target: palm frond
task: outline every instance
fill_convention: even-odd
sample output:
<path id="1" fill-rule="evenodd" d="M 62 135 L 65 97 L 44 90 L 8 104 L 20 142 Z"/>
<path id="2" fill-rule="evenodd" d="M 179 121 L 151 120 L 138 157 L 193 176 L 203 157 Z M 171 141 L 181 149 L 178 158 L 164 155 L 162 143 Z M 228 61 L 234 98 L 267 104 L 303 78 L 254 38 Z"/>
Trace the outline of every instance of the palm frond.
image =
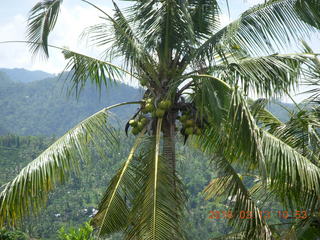
<path id="1" fill-rule="evenodd" d="M 138 190 L 135 188 L 134 175 L 134 171 L 132 171 L 130 164 L 134 157 L 134 154 L 141 143 L 144 132 L 143 130 L 136 140 L 132 148 L 126 161 L 111 181 L 106 192 L 99 205 L 98 212 L 94 217 L 91 222 L 95 227 L 99 229 L 98 233 L 98 237 L 116 232 L 123 230 L 127 227 L 128 223 L 128 218 L 130 209 L 127 205 L 126 200 L 129 191 L 134 193 Z"/>
<path id="2" fill-rule="evenodd" d="M 193 24 L 193 28 L 196 35 L 196 39 L 200 42 L 201 39 L 205 39 L 206 38 L 219 27 L 219 6 L 217 1 L 215 0 L 191 0 L 193 1 L 189 1 L 188 11 L 189 11 L 192 18 Z"/>
<path id="3" fill-rule="evenodd" d="M 225 39 L 229 44 L 238 45 L 242 48 L 254 54 L 270 52 L 270 51 L 274 52 L 274 48 L 282 49 L 286 46 L 290 46 L 291 42 L 301 40 L 299 39 L 308 37 L 310 32 L 314 31 L 313 27 L 304 21 L 301 20 L 300 16 L 305 15 L 309 15 L 314 4 L 319 4 L 319 1 L 281 0 L 271 0 L 253 7 L 242 14 L 239 19 L 228 26 L 228 31 Z M 313 10 L 315 23 L 319 18 L 319 13 Z M 302 5 L 301 2 L 305 2 Z"/>
<path id="4" fill-rule="evenodd" d="M 221 177 L 215 179 L 205 188 L 204 193 L 207 199 L 213 198 L 214 196 L 225 195 L 234 201 L 233 206 L 232 212 L 232 216 L 229 220 L 234 227 L 238 230 L 244 235 L 246 239 L 263 239 L 267 240 L 272 238 L 271 232 L 267 224 L 260 213 L 260 210 L 257 206 L 255 202 L 246 187 L 243 183 L 238 174 L 235 170 L 227 160 L 227 159 L 221 156 L 215 156 L 211 159 L 217 167 Z M 245 212 L 252 216 L 245 216 L 245 219 L 239 214 Z"/>
<path id="5" fill-rule="evenodd" d="M 265 176 L 265 167 L 264 158 L 262 154 L 262 148 L 259 129 L 256 124 L 249 107 L 246 101 L 238 89 L 233 89 L 226 83 L 219 79 L 209 75 L 198 75 L 199 81 L 199 85 L 205 84 L 203 88 L 199 89 L 195 94 L 195 98 L 203 98 L 202 102 L 212 102 L 213 99 L 220 99 L 219 105 L 218 105 L 211 108 L 205 107 L 197 102 L 197 107 L 200 112 L 204 110 L 204 116 L 209 122 L 209 126 L 202 137 L 199 138 L 204 151 L 212 152 L 219 150 L 223 146 L 224 152 L 229 155 L 228 159 L 232 159 L 235 161 L 239 161 L 247 167 L 258 166 L 261 174 Z M 225 95 L 223 98 L 217 98 L 217 93 Z M 223 86 L 224 92 L 220 91 Z"/>
<path id="6" fill-rule="evenodd" d="M 271 181 L 271 189 L 279 192 L 281 201 L 291 208 L 295 204 L 305 204 L 310 203 L 310 206 L 314 206 L 319 192 L 320 170 L 311 161 L 289 145 L 280 139 L 257 126 L 246 101 L 238 90 L 233 90 L 229 87 L 229 91 L 232 95 L 231 99 L 227 97 L 224 106 L 229 106 L 226 114 L 221 122 L 225 123 L 218 125 L 209 123 L 210 125 L 197 140 L 200 147 L 208 153 L 223 152 L 224 156 L 232 163 L 234 162 L 241 163 L 242 166 L 249 169 L 255 166 L 260 166 L 260 173 Z M 214 112 L 209 112 L 210 108 L 205 108 L 209 119 Z M 210 78 L 213 82 L 216 78 L 204 75 L 203 77 Z M 213 95 L 210 99 L 214 99 Z M 200 110 L 202 106 L 198 106 Z M 225 87 L 228 84 L 224 83 Z"/>
<path id="7" fill-rule="evenodd" d="M 61 4 L 64 0 L 51 0 L 47 1 L 42 1 L 37 3 L 31 10 L 29 14 L 28 23 L 27 37 L 29 41 L 34 43 L 30 43 L 30 48 L 34 55 L 38 52 L 43 51 L 46 56 L 49 57 L 48 44 L 48 39 L 50 32 L 54 29 L 59 13 Z"/>
<path id="8" fill-rule="evenodd" d="M 79 94 L 89 80 L 101 90 L 102 86 L 109 87 L 112 83 L 116 83 L 116 81 L 120 81 L 124 74 L 124 73 L 132 76 L 129 72 L 111 63 L 92 57 L 64 48 L 62 51 L 66 59 L 68 59 L 68 62 L 65 68 L 65 71 L 69 71 L 68 77 L 72 83 L 72 90 L 76 90 L 76 94 Z"/>
<path id="9" fill-rule="evenodd" d="M 290 46 L 291 42 L 296 42 L 304 38 L 308 38 L 310 33 L 314 31 L 314 26 L 318 27 L 320 14 L 313 7 L 319 5 L 319 0 L 308 1 L 292 0 L 271 0 L 251 8 L 242 14 L 240 18 L 213 34 L 200 46 L 185 56 L 185 62 L 188 63 L 194 60 L 199 61 L 199 59 L 213 61 L 212 56 L 217 53 L 221 55 L 240 50 L 254 56 L 261 55 L 266 55 L 275 53 L 277 49 L 282 49 L 287 46 Z M 313 16 L 312 21 L 304 21 L 304 16 Z"/>
<path id="10" fill-rule="evenodd" d="M 262 131 L 263 152 L 267 168 L 268 176 L 270 180 L 270 189 L 274 191 L 286 206 L 294 210 L 294 206 L 302 206 L 308 208 L 312 211 L 320 195 L 320 169 L 307 158 L 278 138 L 265 131 Z"/>
<path id="11" fill-rule="evenodd" d="M 320 7 L 320 3 L 318 0 L 300 1 L 302 0 L 298 1 L 297 0 L 295 8 L 298 10 L 297 13 L 301 20 L 314 27 L 318 29 L 320 29 L 320 18 L 318 10 Z M 300 10 L 303 9 L 303 11 Z"/>
<path id="12" fill-rule="evenodd" d="M 107 13 L 103 11 L 105 17 L 101 17 L 108 22 L 94 25 L 88 28 L 84 31 L 83 36 L 88 36 L 93 43 L 98 46 L 106 46 L 111 43 L 111 46 L 105 50 L 105 55 L 110 58 L 119 57 L 123 58 L 126 66 L 138 70 L 143 71 L 145 75 L 154 76 L 154 71 L 153 67 L 154 60 L 147 50 L 144 47 L 142 43 L 138 38 L 135 33 L 132 27 L 130 22 L 122 12 L 115 2 L 113 2 L 114 8 L 115 13 L 113 17 Z M 96 8 L 101 9 L 91 3 L 85 1 Z"/>
<path id="13" fill-rule="evenodd" d="M 139 161 L 142 165 L 140 169 L 140 178 L 136 180 L 140 187 L 139 191 L 136 195 L 136 199 L 132 202 L 132 209 L 129 215 L 129 222 L 131 223 L 125 231 L 125 239 L 131 240 L 138 239 L 154 240 L 167 239 L 184 239 L 184 235 L 181 229 L 182 213 L 184 198 L 182 193 L 181 184 L 177 176 L 173 175 L 166 161 L 160 154 L 160 145 L 161 123 L 162 119 L 158 119 L 157 128 L 155 136 L 148 139 L 141 145 L 143 146 Z"/>
<path id="14" fill-rule="evenodd" d="M 116 131 L 113 127 L 107 126 L 109 115 L 108 110 L 129 103 L 122 103 L 104 109 L 87 118 L 70 130 L 63 136 L 54 143 L 38 157 L 21 170 L 19 174 L 11 181 L 1 187 L 0 200 L 0 226 L 6 223 L 12 226 L 16 221 L 30 213 L 36 213 L 39 209 L 46 201 L 48 192 L 54 188 L 59 182 L 63 182 L 67 179 L 71 172 L 77 172 L 80 163 L 85 162 L 87 157 L 90 143 L 93 143 L 95 147 L 101 144 L 108 144 L 112 146 L 118 142 Z"/>
<path id="15" fill-rule="evenodd" d="M 289 92 L 296 89 L 297 85 L 304 73 L 302 65 L 310 62 L 309 56 L 301 54 L 286 54 L 284 55 L 278 54 L 259 57 L 243 57 L 239 59 L 236 56 L 229 58 L 228 63 L 223 63 L 218 73 L 217 73 L 220 78 L 225 79 L 232 85 L 237 84 L 241 86 L 245 94 L 249 94 L 247 93 L 255 94 L 259 96 L 273 97 L 278 96 L 280 97 L 284 90 Z"/>
<path id="16" fill-rule="evenodd" d="M 307 91 L 304 93 L 312 93 L 312 95 L 306 100 L 314 102 L 319 102 L 320 91 L 319 87 L 320 71 L 320 63 L 319 54 L 314 53 L 314 52 L 308 44 L 304 41 L 302 41 L 303 47 L 303 51 L 307 54 L 311 54 L 315 56 L 307 66 L 308 71 L 307 74 L 308 77 L 304 84 L 311 86 L 316 88 Z"/>
<path id="17" fill-rule="evenodd" d="M 307 105 L 303 108 L 300 108 L 292 113 L 290 119 L 286 122 L 282 122 L 272 114 L 268 111 L 262 107 L 260 108 L 254 105 L 259 105 L 259 101 L 250 106 L 254 116 L 258 123 L 263 128 L 299 152 L 304 156 L 308 158 L 315 163 L 318 163 L 319 151 L 317 147 L 320 143 L 320 136 L 317 130 L 320 126 L 318 110 L 317 107 L 313 107 L 312 105 Z"/>
<path id="18" fill-rule="evenodd" d="M 177 57 L 184 51 L 186 47 L 195 43 L 195 37 L 192 25 L 192 19 L 187 8 L 188 3 L 184 1 L 169 0 L 161 1 L 146 0 L 148 1 L 137 1 L 131 9 L 132 17 L 133 21 L 136 22 L 140 31 L 140 36 L 146 48 L 158 53 L 159 61 L 165 69 L 170 67 L 172 54 L 174 49 L 178 52 Z"/>
<path id="19" fill-rule="evenodd" d="M 267 131 L 272 131 L 275 129 L 279 128 L 285 124 L 275 116 L 269 111 L 265 109 L 265 107 L 268 101 L 265 99 L 259 99 L 250 104 L 250 108 L 253 116 L 256 120 L 258 125 L 259 125 L 263 128 L 269 130 Z"/>

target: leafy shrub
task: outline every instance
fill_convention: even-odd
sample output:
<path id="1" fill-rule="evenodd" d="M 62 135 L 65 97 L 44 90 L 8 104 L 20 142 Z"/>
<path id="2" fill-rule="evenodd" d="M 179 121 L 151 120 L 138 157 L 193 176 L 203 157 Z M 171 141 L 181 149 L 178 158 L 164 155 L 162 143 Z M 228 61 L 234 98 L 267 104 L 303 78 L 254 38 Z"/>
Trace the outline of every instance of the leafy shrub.
<path id="1" fill-rule="evenodd" d="M 94 240 L 93 236 L 92 235 L 93 229 L 88 222 L 78 229 L 72 228 L 70 228 L 67 233 L 63 227 L 59 230 L 58 235 L 59 240 Z"/>

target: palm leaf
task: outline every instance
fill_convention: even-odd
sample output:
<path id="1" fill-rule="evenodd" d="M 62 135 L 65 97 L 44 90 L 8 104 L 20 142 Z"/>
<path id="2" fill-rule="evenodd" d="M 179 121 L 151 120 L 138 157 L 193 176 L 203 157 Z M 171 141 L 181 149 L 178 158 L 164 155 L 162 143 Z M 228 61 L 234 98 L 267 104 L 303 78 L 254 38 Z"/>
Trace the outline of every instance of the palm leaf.
<path id="1" fill-rule="evenodd" d="M 195 42 L 195 38 L 194 31 L 192 27 L 192 19 L 187 8 L 189 4 L 185 1 L 168 0 L 162 1 L 146 0 L 148 1 L 137 1 L 131 9 L 132 19 L 136 23 L 140 31 L 140 36 L 146 48 L 153 52 L 157 53 L 159 58 L 159 62 L 164 69 L 159 70 L 170 69 L 172 53 L 176 50 L 176 57 L 180 56 L 187 46 Z"/>
<path id="2" fill-rule="evenodd" d="M 239 161 L 247 167 L 258 166 L 261 174 L 265 176 L 265 167 L 264 158 L 262 154 L 262 148 L 260 134 L 259 130 L 251 113 L 248 104 L 238 89 L 233 89 L 226 83 L 222 80 L 209 75 L 197 75 L 200 85 L 205 83 L 204 87 L 200 89 L 194 94 L 196 98 L 203 98 L 203 103 L 208 103 L 212 102 L 215 106 L 213 99 L 220 99 L 219 105 L 209 108 L 199 104 L 199 100 L 196 104 L 200 112 L 204 110 L 204 116 L 209 122 L 209 126 L 205 132 L 204 138 L 200 137 L 200 144 L 205 152 L 214 152 L 218 150 L 223 146 L 224 153 L 229 155 L 228 159 Z M 225 95 L 223 97 L 219 98 L 216 93 Z M 220 91 L 223 87 L 224 91 Z"/>
<path id="3" fill-rule="evenodd" d="M 265 99 L 259 99 L 250 104 L 250 108 L 253 115 L 257 122 L 257 124 L 261 126 L 261 127 L 270 131 L 272 131 L 275 129 L 280 128 L 285 124 L 282 122 L 275 116 L 269 111 L 265 109 L 265 107 L 268 101 Z"/>
<path id="4" fill-rule="evenodd" d="M 244 235 L 248 239 L 271 239 L 272 235 L 270 230 L 267 224 L 261 215 L 260 210 L 257 206 L 251 195 L 235 170 L 228 162 L 224 157 L 213 157 L 212 161 L 214 162 L 219 172 L 222 177 L 216 178 L 205 188 L 204 192 L 206 199 L 209 199 L 224 194 L 234 200 L 235 200 L 233 209 L 232 210 L 233 217 L 229 219 L 232 225 Z M 251 219 L 242 219 L 239 213 L 243 211 L 252 213 Z"/>
<path id="5" fill-rule="evenodd" d="M 300 54 L 276 54 L 272 55 L 259 57 L 241 57 L 239 58 L 235 55 L 229 58 L 227 63 L 221 64 L 220 69 L 217 74 L 221 79 L 225 79 L 232 85 L 236 84 L 241 85 L 243 90 L 246 94 L 251 93 L 259 96 L 263 95 L 269 97 L 281 96 L 283 90 L 288 91 L 295 90 L 299 81 L 305 72 L 302 66 L 305 63 L 309 63 L 309 56 Z"/>
<path id="6" fill-rule="evenodd" d="M 28 40 L 31 42 L 30 46 L 31 50 L 34 54 L 42 50 L 46 56 L 49 57 L 48 44 L 48 37 L 50 33 L 53 29 L 56 23 L 60 9 L 60 5 L 62 4 L 63 0 L 51 0 L 47 1 L 42 1 L 36 4 L 31 10 L 29 14 L 27 36 Z"/>
<path id="7" fill-rule="evenodd" d="M 106 125 L 109 117 L 108 110 L 129 103 L 122 103 L 103 109 L 95 114 L 84 120 L 66 133 L 54 143 L 38 157 L 30 163 L 11 181 L 1 187 L 0 200 L 0 227 L 5 223 L 10 225 L 15 224 L 16 221 L 27 214 L 37 212 L 42 205 L 46 202 L 48 192 L 54 188 L 59 182 L 63 182 L 67 179 L 71 172 L 77 172 L 80 162 L 84 162 L 88 156 L 87 152 L 91 143 L 98 147 L 99 144 L 109 144 L 113 145 L 118 142 L 114 128 Z"/>
<path id="8" fill-rule="evenodd" d="M 206 38 L 215 30 L 219 27 L 219 16 L 218 18 L 219 10 L 219 6 L 217 1 L 215 0 L 191 0 L 193 1 L 189 1 L 188 11 L 189 11 L 192 18 L 193 25 L 194 31 L 196 35 L 197 40 L 200 42 L 201 39 L 205 39 Z"/>
<path id="9" fill-rule="evenodd" d="M 113 17 L 108 14 L 104 11 L 99 8 L 95 5 L 89 2 L 84 1 L 101 11 L 105 16 L 101 18 L 107 21 L 106 23 L 97 24 L 88 28 L 84 31 L 83 36 L 88 36 L 93 43 L 98 46 L 105 46 L 111 43 L 111 47 L 105 50 L 105 55 L 111 58 L 119 57 L 123 58 L 126 66 L 131 68 L 143 70 L 145 75 L 154 76 L 154 68 L 153 70 L 154 59 L 150 55 L 136 35 L 133 30 L 130 22 L 125 16 L 117 5 L 113 1 L 115 13 Z"/>
<path id="10" fill-rule="evenodd" d="M 317 201 L 320 194 L 319 183 L 320 185 L 320 173 L 319 168 L 308 159 L 299 153 L 299 152 L 271 134 L 263 131 L 262 137 L 263 143 L 263 150 L 269 178 L 271 179 L 270 188 L 278 194 L 282 202 L 287 206 L 293 209 L 295 204 L 308 208 L 312 210 Z"/>
<path id="11" fill-rule="evenodd" d="M 99 236 L 110 234 L 124 229 L 127 225 L 129 210 L 125 198 L 128 194 L 128 191 L 135 192 L 135 185 L 132 170 L 130 165 L 132 160 L 133 160 L 134 154 L 141 143 L 144 132 L 143 130 L 136 140 L 132 148 L 126 161 L 115 176 L 111 181 L 105 194 L 101 201 L 99 207 L 98 212 L 93 218 L 91 223 L 95 226 L 99 228 L 98 235 Z M 124 195 L 123 191 L 124 185 L 126 190 Z"/>
<path id="12" fill-rule="evenodd" d="M 218 125 L 209 122 L 210 126 L 204 131 L 202 136 L 197 139 L 199 146 L 208 153 L 223 152 L 224 155 L 230 162 L 239 163 L 245 168 L 249 169 L 257 165 L 260 166 L 260 174 L 267 177 L 271 182 L 270 186 L 272 191 L 278 191 L 281 201 L 291 208 L 295 204 L 310 204 L 311 208 L 316 202 L 319 191 L 320 171 L 311 161 L 289 145 L 256 125 L 247 103 L 239 91 L 228 88 L 232 94 L 232 98 L 225 98 L 226 102 L 222 106 L 228 106 L 227 115 L 221 116 L 225 119 L 221 119 L 222 124 Z M 204 108 L 207 112 L 207 118 L 214 114 L 209 108 Z M 203 78 L 211 78 L 213 82 L 218 80 L 216 78 L 204 75 Z"/>
<path id="13" fill-rule="evenodd" d="M 122 79 L 123 73 L 133 76 L 129 72 L 111 63 L 107 62 L 103 60 L 92 57 L 64 48 L 59 48 L 61 49 L 66 59 L 68 59 L 68 62 L 65 68 L 65 71 L 69 71 L 68 73 L 68 77 L 72 83 L 72 89 L 70 90 L 75 90 L 78 95 L 84 87 L 88 81 L 90 81 L 97 86 L 100 92 L 103 85 L 106 87 Z"/>
<path id="14" fill-rule="evenodd" d="M 226 41 L 230 41 L 231 44 L 235 44 L 253 53 L 269 52 L 270 50 L 274 52 L 274 47 L 280 49 L 290 45 L 291 41 L 297 41 L 301 38 L 308 37 L 308 34 L 314 30 L 311 26 L 300 19 L 301 14 L 310 14 L 310 8 L 315 3 L 305 2 L 302 7 L 299 0 L 272 0 L 262 4 L 258 5 L 248 10 L 240 16 L 240 18 L 229 26 L 229 30 L 227 34 Z M 316 21 L 320 15 L 317 13 L 318 17 L 313 19 Z"/>
<path id="15" fill-rule="evenodd" d="M 140 191 L 136 194 L 136 198 L 132 203 L 132 209 L 129 215 L 129 223 L 130 223 L 125 232 L 125 239 L 131 240 L 140 239 L 153 240 L 168 239 L 184 239 L 184 234 L 181 228 L 182 216 L 182 211 L 184 199 L 180 182 L 177 176 L 173 175 L 172 170 L 170 170 L 168 162 L 160 155 L 160 143 L 161 123 L 162 119 L 158 119 L 157 128 L 155 138 L 146 139 L 146 142 L 141 145 L 143 146 L 139 161 L 141 164 L 139 177 L 136 181 L 140 187 Z"/>
<path id="16" fill-rule="evenodd" d="M 200 46 L 185 57 L 186 62 L 202 59 L 207 59 L 211 62 L 213 53 L 228 53 L 240 49 L 255 56 L 261 54 L 273 54 L 276 50 L 290 45 L 292 41 L 296 41 L 308 37 L 310 33 L 314 31 L 313 26 L 319 26 L 319 12 L 314 10 L 314 6 L 319 5 L 319 0 L 308 1 L 292 0 L 270 0 L 249 9 L 245 12 L 235 21 L 215 33 Z M 302 16 L 313 16 L 312 21 L 305 21 Z"/>

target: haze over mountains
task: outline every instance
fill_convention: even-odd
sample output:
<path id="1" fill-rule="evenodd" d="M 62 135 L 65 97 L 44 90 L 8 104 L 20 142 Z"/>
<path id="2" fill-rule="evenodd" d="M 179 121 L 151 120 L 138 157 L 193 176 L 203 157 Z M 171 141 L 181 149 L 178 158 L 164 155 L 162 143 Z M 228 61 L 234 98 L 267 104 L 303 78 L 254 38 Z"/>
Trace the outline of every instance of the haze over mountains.
<path id="1" fill-rule="evenodd" d="M 40 80 L 42 80 L 46 78 L 49 78 L 56 77 L 52 74 L 41 71 L 32 71 L 26 70 L 22 68 L 16 68 L 10 69 L 4 68 L 0 68 L 0 72 L 5 73 L 12 81 L 25 83 Z"/>
<path id="2" fill-rule="evenodd" d="M 22 69 L 2 69 L 0 72 L 0 135 L 10 133 L 20 135 L 42 135 L 49 136 L 54 135 L 59 136 L 85 118 L 105 107 L 121 102 L 138 100 L 143 91 L 123 84 L 118 84 L 110 88 L 106 91 L 102 91 L 100 96 L 98 91 L 94 86 L 90 86 L 85 87 L 78 100 L 73 96 L 68 96 L 67 92 L 68 84 L 64 81 L 63 77 L 59 78 L 40 71 L 29 71 Z M 121 120 L 128 119 L 133 113 L 137 106 L 124 106 L 113 111 Z M 40 81 L 41 76 L 46 78 Z M 32 80 L 33 75 L 35 80 Z"/>

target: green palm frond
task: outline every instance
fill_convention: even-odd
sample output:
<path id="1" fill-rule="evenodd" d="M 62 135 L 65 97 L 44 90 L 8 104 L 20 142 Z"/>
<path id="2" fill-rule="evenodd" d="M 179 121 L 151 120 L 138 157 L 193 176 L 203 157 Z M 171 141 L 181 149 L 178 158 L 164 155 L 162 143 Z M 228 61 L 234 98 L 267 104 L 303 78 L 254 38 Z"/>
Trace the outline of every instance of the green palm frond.
<path id="1" fill-rule="evenodd" d="M 311 160 L 315 163 L 318 163 L 319 153 L 318 147 L 320 143 L 320 136 L 318 130 L 320 126 L 319 117 L 319 111 L 317 106 L 312 106 L 315 104 L 308 104 L 303 107 L 305 108 L 300 108 L 292 112 L 289 120 L 285 122 L 282 122 L 272 114 L 263 107 L 258 107 L 260 101 L 257 101 L 251 105 L 251 107 L 253 114 L 259 125 L 270 133 L 278 138 L 303 155 Z"/>
<path id="2" fill-rule="evenodd" d="M 319 57 L 320 55 L 315 53 L 314 52 L 308 44 L 304 41 L 302 41 L 303 49 L 303 50 L 306 54 L 310 54 L 314 55 L 314 57 L 308 65 L 307 68 L 308 69 L 307 76 L 308 76 L 307 80 L 304 84 L 314 87 L 314 88 L 305 92 L 306 93 L 312 93 L 312 95 L 308 98 L 308 102 L 309 101 L 319 102 L 320 90 L 319 86 L 320 72 L 320 61 Z"/>
<path id="3" fill-rule="evenodd" d="M 311 9 L 315 3 L 319 4 L 319 1 L 281 0 L 271 0 L 253 7 L 242 14 L 239 19 L 228 26 L 228 31 L 226 34 L 226 41 L 230 44 L 238 45 L 242 48 L 247 50 L 252 53 L 257 54 L 264 52 L 274 52 L 274 47 L 280 49 L 291 44 L 292 41 L 297 41 L 308 36 L 310 32 L 314 30 L 312 26 L 301 20 L 300 15 L 309 15 Z M 319 12 L 313 11 L 315 17 L 313 20 L 316 22 L 319 18 Z M 302 5 L 301 2 L 305 2 Z"/>
<path id="4" fill-rule="evenodd" d="M 172 59 L 170 59 L 174 49 L 177 51 L 177 57 L 189 46 L 194 44 L 195 40 L 194 31 L 192 25 L 192 18 L 187 8 L 189 4 L 185 1 L 168 0 L 162 1 L 145 0 L 147 1 L 137 1 L 131 9 L 132 18 L 134 22 L 136 22 L 140 32 L 140 36 L 146 47 L 152 51 L 157 52 L 160 64 L 162 64 L 164 68 L 169 68 Z"/>
<path id="5" fill-rule="evenodd" d="M 27 39 L 31 42 L 30 47 L 31 51 L 35 54 L 40 51 L 43 51 L 47 57 L 49 56 L 48 45 L 48 38 L 50 33 L 53 29 L 57 21 L 58 15 L 60 10 L 60 6 L 63 0 L 51 0 L 47 1 L 42 1 L 38 3 L 31 9 L 28 21 Z"/>
<path id="6" fill-rule="evenodd" d="M 225 79 L 232 85 L 236 84 L 240 85 L 246 94 L 253 93 L 259 96 L 263 95 L 269 97 L 281 96 L 283 93 L 283 89 L 290 91 L 295 89 L 300 79 L 304 73 L 302 65 L 309 62 L 309 56 L 300 54 L 286 54 L 284 55 L 278 54 L 260 57 L 240 57 L 239 60 L 236 56 L 229 58 L 228 63 L 221 64 L 220 69 L 216 73 L 220 78 Z"/>
<path id="7" fill-rule="evenodd" d="M 232 218 L 229 219 L 232 225 L 244 235 L 246 239 L 262 239 L 266 240 L 272 238 L 271 232 L 267 224 L 261 215 L 260 210 L 257 206 L 251 195 L 235 170 L 227 160 L 227 159 L 223 157 L 216 156 L 211 159 L 217 167 L 221 177 L 215 179 L 205 188 L 204 193 L 207 199 L 213 198 L 215 196 L 225 195 L 235 201 L 233 204 L 232 214 Z M 251 214 L 250 219 L 244 219 L 240 217 L 240 212 L 243 212 Z"/>
<path id="8" fill-rule="evenodd" d="M 115 2 L 113 2 L 114 6 L 114 12 L 115 12 L 113 17 L 103 11 L 105 17 L 101 17 L 108 22 L 94 25 L 86 29 L 83 34 L 84 36 L 88 36 L 93 43 L 98 46 L 105 46 L 111 43 L 111 47 L 105 50 L 105 55 L 110 58 L 117 57 L 121 57 L 124 61 L 126 66 L 136 69 L 143 70 L 145 75 L 150 75 L 154 76 L 154 69 L 152 64 L 154 64 L 154 60 L 147 50 L 145 49 L 143 45 L 134 32 L 133 28 L 130 22 L 122 12 Z M 100 10 L 101 9 L 89 2 L 85 1 L 89 4 Z"/>
<path id="9" fill-rule="evenodd" d="M 111 126 L 107 126 L 109 115 L 108 110 L 129 103 L 122 103 L 104 109 L 87 118 L 70 130 L 63 136 L 54 143 L 38 157 L 24 168 L 21 171 L 13 180 L 1 187 L 0 200 L 0 226 L 6 223 L 12 226 L 18 220 L 30 213 L 36 213 L 39 209 L 46 201 L 48 192 L 54 188 L 59 182 L 63 182 L 67 179 L 71 172 L 77 172 L 80 163 L 85 161 L 88 156 L 89 145 L 92 143 L 97 146 L 103 144 L 115 145 L 118 141 L 115 129 Z"/>
<path id="10" fill-rule="evenodd" d="M 241 163 L 242 166 L 249 169 L 256 166 L 260 167 L 260 174 L 267 177 L 271 182 L 271 189 L 280 193 L 280 197 L 282 202 L 291 208 L 293 203 L 304 204 L 310 203 L 310 206 L 314 205 L 319 192 L 320 170 L 307 158 L 300 154 L 298 150 L 293 148 L 279 138 L 258 127 L 251 113 L 248 105 L 238 90 L 229 89 L 233 98 L 226 98 L 225 106 L 229 106 L 227 112 L 228 114 L 224 116 L 223 124 L 218 125 L 212 123 L 197 140 L 200 147 L 208 153 L 223 152 L 224 156 L 231 162 Z M 208 119 L 215 113 L 206 108 Z M 212 91 L 210 99 L 214 99 L 214 91 Z M 210 77 L 214 81 L 214 77 Z M 203 101 L 210 101 L 208 99 Z"/>
<path id="11" fill-rule="evenodd" d="M 275 116 L 269 111 L 265 109 L 265 107 L 268 102 L 266 99 L 259 99 L 250 104 L 250 109 L 253 115 L 257 122 L 262 128 L 267 129 L 270 131 L 272 131 L 275 129 L 282 127 L 285 124 Z"/>
<path id="12" fill-rule="evenodd" d="M 181 183 L 177 177 L 172 175 L 172 170 L 170 170 L 167 161 L 160 154 L 160 142 L 161 126 L 162 119 L 159 119 L 157 125 L 157 130 L 155 136 L 148 139 L 143 143 L 142 154 L 139 161 L 141 164 L 139 177 L 136 181 L 140 187 L 139 191 L 136 195 L 136 199 L 132 202 L 132 209 L 129 216 L 129 225 L 125 232 L 125 239 L 131 240 L 138 239 L 155 240 L 166 239 L 170 240 L 177 239 L 184 239 L 184 235 L 181 229 L 181 218 L 184 199 L 184 196 L 182 192 Z"/>
<path id="13" fill-rule="evenodd" d="M 130 166 L 132 160 L 137 149 L 141 143 L 144 132 L 143 130 L 137 138 L 132 148 L 126 161 L 113 178 L 110 183 L 107 190 L 104 195 L 99 206 L 98 213 L 94 217 L 91 222 L 95 227 L 99 229 L 98 236 L 102 236 L 123 230 L 128 224 L 129 208 L 126 202 L 126 197 L 128 197 L 128 192 L 135 192 L 138 190 L 135 188 L 134 175 L 134 171 L 132 171 L 132 166 Z"/>
<path id="14" fill-rule="evenodd" d="M 188 11 L 189 11 L 192 18 L 193 25 L 194 31 L 198 40 L 207 38 L 213 32 L 219 27 L 219 6 L 217 1 L 215 0 L 191 0 L 193 1 L 189 1 Z"/>
<path id="15" fill-rule="evenodd" d="M 294 204 L 298 204 L 312 210 L 317 202 L 320 195 L 320 169 L 307 158 L 302 155 L 296 150 L 278 138 L 265 131 L 262 131 L 263 151 L 267 168 L 268 176 L 270 180 L 270 188 L 278 195 L 281 200 L 287 207 L 294 208 Z"/>
<path id="16" fill-rule="evenodd" d="M 315 29 L 311 26 L 319 26 L 319 19 L 320 15 L 314 6 L 319 6 L 319 0 L 308 1 L 292 0 L 269 0 L 250 9 L 243 13 L 240 18 L 218 31 L 212 34 L 203 44 L 193 51 L 185 56 L 185 60 L 187 63 L 194 60 L 199 61 L 199 59 L 207 59 L 213 62 L 212 55 L 216 53 L 223 54 L 240 50 L 252 54 L 256 56 L 260 54 L 264 55 L 276 53 L 275 48 L 280 49 L 281 47 L 290 46 L 292 40 L 296 42 L 308 36 Z M 312 21 L 303 21 L 303 16 L 313 16 Z"/>
<path id="17" fill-rule="evenodd" d="M 320 28 L 320 18 L 319 13 L 318 11 L 320 7 L 320 2 L 317 0 L 313 0 L 305 1 L 299 0 L 301 1 L 297 1 L 295 8 L 301 11 L 297 11 L 297 13 L 301 20 L 302 20 L 308 24 L 318 29 Z M 301 9 L 304 9 L 302 12 Z"/>
<path id="18" fill-rule="evenodd" d="M 101 90 L 102 86 L 109 87 L 111 84 L 121 80 L 125 73 L 132 76 L 129 72 L 111 63 L 92 57 L 64 48 L 62 51 L 65 57 L 68 61 L 64 71 L 69 71 L 68 75 L 72 84 L 72 90 L 75 90 L 78 95 L 85 86 L 88 81 L 90 81 Z"/>
<path id="19" fill-rule="evenodd" d="M 193 95 L 193 99 L 199 111 L 199 115 L 206 115 L 209 121 L 214 122 L 216 127 L 220 127 L 223 122 L 223 119 L 227 117 L 229 104 L 232 96 L 232 91 L 230 91 L 229 85 L 219 79 L 213 77 L 208 75 L 198 75 L 200 76 L 194 75 L 196 76 L 192 76 L 195 87 L 195 94 Z M 208 114 L 204 114 L 207 110 Z"/>
<path id="20" fill-rule="evenodd" d="M 209 108 L 203 105 L 199 105 L 200 101 L 195 101 L 200 112 L 203 111 L 205 117 L 209 122 L 209 126 L 202 138 L 200 135 L 199 139 L 204 151 L 211 152 L 220 151 L 222 145 L 224 153 L 229 155 L 229 158 L 235 161 L 239 161 L 247 167 L 258 166 L 261 174 L 265 175 L 265 167 L 264 158 L 262 154 L 262 149 L 260 132 L 252 115 L 249 107 L 246 101 L 238 89 L 233 89 L 225 82 L 217 78 L 207 75 L 198 75 L 199 85 L 204 84 L 204 87 L 195 92 L 195 98 L 202 99 L 202 103 L 212 102 L 213 106 Z M 218 99 L 220 104 L 215 104 L 214 99 Z M 220 97 L 216 94 L 221 94 L 225 97 Z M 220 90 L 224 88 L 224 92 Z"/>

